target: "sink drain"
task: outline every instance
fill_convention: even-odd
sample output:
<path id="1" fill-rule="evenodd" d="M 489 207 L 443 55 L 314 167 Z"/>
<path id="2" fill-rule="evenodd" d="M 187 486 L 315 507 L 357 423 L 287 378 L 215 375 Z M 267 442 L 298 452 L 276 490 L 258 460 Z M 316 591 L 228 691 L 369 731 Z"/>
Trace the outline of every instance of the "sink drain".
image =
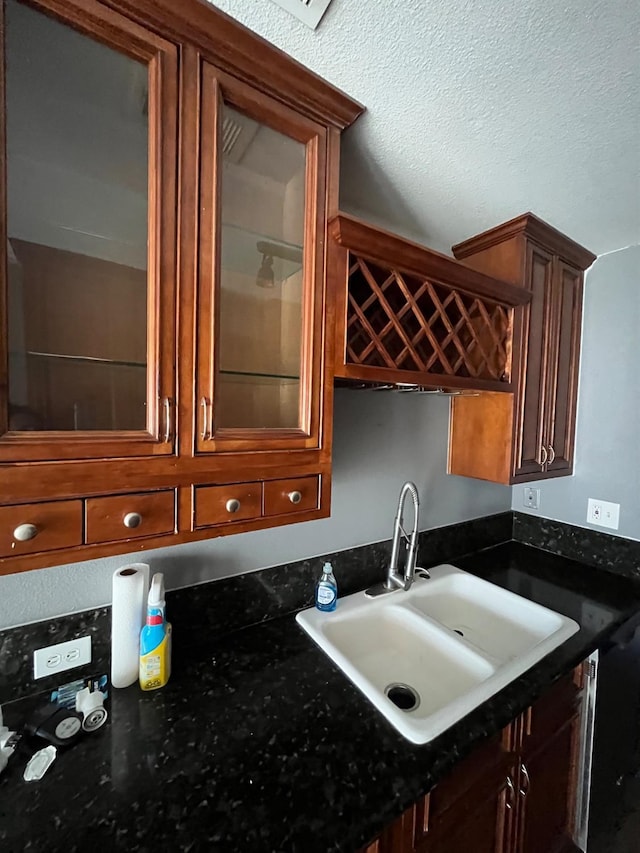
<path id="1" fill-rule="evenodd" d="M 417 692 L 413 688 L 406 684 L 402 683 L 392 683 L 386 687 L 384 692 L 389 699 L 394 704 L 400 709 L 407 712 L 415 710 L 420 705 L 420 698 Z"/>

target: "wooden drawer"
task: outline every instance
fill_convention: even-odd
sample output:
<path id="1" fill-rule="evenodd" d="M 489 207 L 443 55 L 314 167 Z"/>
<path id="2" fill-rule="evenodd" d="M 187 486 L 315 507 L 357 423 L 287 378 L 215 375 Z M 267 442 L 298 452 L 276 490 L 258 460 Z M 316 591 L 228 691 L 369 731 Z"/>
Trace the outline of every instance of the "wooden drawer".
<path id="1" fill-rule="evenodd" d="M 172 533 L 175 529 L 175 497 L 173 489 L 164 491 L 91 498 L 86 500 L 86 534 L 85 541 L 90 544 Z"/>
<path id="2" fill-rule="evenodd" d="M 195 488 L 195 508 L 194 527 L 199 528 L 219 524 L 260 518 L 262 507 L 262 484 L 258 482 L 250 482 L 215 486 L 203 486 Z"/>
<path id="3" fill-rule="evenodd" d="M 82 544 L 82 501 L 78 500 L 61 501 L 0 507 L 0 557 L 15 556 L 74 546 Z M 27 529 L 16 531 L 22 525 L 32 525 L 37 529 L 32 538 L 21 540 L 15 538 L 15 533 L 26 535 L 35 532 Z"/>
<path id="4" fill-rule="evenodd" d="M 293 513 L 317 508 L 319 499 L 319 475 L 281 480 L 264 482 L 264 515 L 268 516 Z"/>

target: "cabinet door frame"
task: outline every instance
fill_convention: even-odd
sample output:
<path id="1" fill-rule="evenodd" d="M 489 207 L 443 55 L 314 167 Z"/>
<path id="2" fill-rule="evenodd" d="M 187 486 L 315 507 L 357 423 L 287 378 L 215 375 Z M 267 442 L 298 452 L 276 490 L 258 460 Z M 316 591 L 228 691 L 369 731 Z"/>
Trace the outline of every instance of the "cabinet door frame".
<path id="1" fill-rule="evenodd" d="M 20 0 L 25 4 L 79 31 L 84 35 L 147 65 L 149 70 L 148 240 L 147 283 L 147 372 L 146 387 L 147 421 L 146 430 L 8 431 L 8 392 L 9 360 L 7 334 L 0 335 L 0 462 L 17 462 L 169 455 L 175 453 L 175 354 L 176 334 L 175 311 L 176 276 L 177 106 L 178 51 L 175 45 L 94 0 Z M 2 262 L 0 266 L 0 329 L 8 322 L 8 286 L 6 253 L 7 231 L 5 214 L 0 223 Z M 3 69 L 0 73 L 0 153 L 2 161 L 6 165 L 5 81 Z M 5 213 L 7 202 L 5 174 L 0 182 L 0 207 Z M 0 31 L 5 33 L 4 4 L 0 8 Z M 4 58 L 4 37 L 0 49 Z"/>
<path id="2" fill-rule="evenodd" d="M 553 359 L 549 364 L 548 391 L 546 401 L 547 414 L 544 440 L 547 446 L 548 458 L 545 470 L 548 474 L 570 474 L 573 468 L 573 456 L 575 441 L 575 432 L 582 310 L 582 272 L 556 256 L 554 260 L 554 279 L 553 304 L 554 330 Z"/>
<path id="3" fill-rule="evenodd" d="M 526 246 L 525 269 L 525 279 L 527 286 L 533 293 L 532 302 L 524 309 L 523 324 L 522 345 L 526 347 L 520 382 L 521 390 L 517 405 L 517 419 L 515 423 L 516 447 L 516 455 L 512 478 L 528 475 L 541 473 L 545 470 L 542 448 L 545 441 L 547 424 L 546 400 L 549 377 L 549 365 L 553 360 L 549 352 L 549 343 L 554 332 L 552 328 L 553 290 L 554 259 L 552 254 L 529 241 Z M 536 455 L 525 454 L 525 430 L 532 416 L 527 417 L 526 407 L 529 400 L 536 404 L 535 437 Z M 529 342 L 532 337 L 538 344 L 540 356 L 540 366 L 537 372 L 539 383 L 536 389 L 530 379 L 530 371 L 533 352 Z M 541 293 L 536 293 L 533 288 L 534 282 L 534 265 L 536 257 L 545 262 L 545 275 Z M 543 326 L 532 333 L 533 314 L 536 310 L 536 324 Z"/>
<path id="4" fill-rule="evenodd" d="M 324 251 L 325 235 L 318 235 L 318 224 L 324 221 L 326 190 L 326 167 L 328 136 L 326 128 L 283 104 L 225 73 L 209 62 L 203 60 L 201 64 L 199 218 L 199 255 L 196 303 L 196 365 L 194 410 L 200 411 L 194 437 L 196 453 L 313 449 L 320 447 L 324 375 L 323 370 Z M 221 115 L 223 102 L 306 145 L 304 252 L 303 257 L 303 308 L 299 410 L 300 429 L 253 428 L 216 428 L 215 402 L 217 398 L 219 354 L 219 314 L 221 213 L 220 209 Z"/>
<path id="5" fill-rule="evenodd" d="M 549 754 L 554 758 L 561 749 L 562 740 L 565 738 L 570 757 L 566 776 L 560 780 L 564 787 L 558 792 L 563 795 L 558 805 L 565 810 L 557 828 L 560 832 L 555 834 L 552 840 L 553 850 L 572 849 L 572 838 L 575 826 L 576 775 L 577 771 L 581 713 L 577 709 L 575 714 L 561 725 L 557 732 L 546 742 L 528 756 L 522 755 L 517 778 L 517 785 L 520 798 L 517 817 L 517 826 L 516 853 L 537 853 L 541 848 L 536 839 L 535 831 L 543 817 L 546 821 L 548 812 L 540 808 L 538 801 L 530 800 L 531 792 L 540 789 L 540 780 L 536 771 L 536 762 L 542 759 L 544 765 Z"/>

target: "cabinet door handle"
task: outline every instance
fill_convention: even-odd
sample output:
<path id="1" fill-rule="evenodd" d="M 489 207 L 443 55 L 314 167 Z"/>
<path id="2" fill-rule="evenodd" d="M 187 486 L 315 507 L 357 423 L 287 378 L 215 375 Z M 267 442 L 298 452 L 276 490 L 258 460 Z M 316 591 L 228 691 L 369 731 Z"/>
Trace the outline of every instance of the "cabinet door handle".
<path id="1" fill-rule="evenodd" d="M 548 456 L 546 447 L 543 444 L 541 447 L 541 461 L 539 464 L 543 467 L 547 464 Z"/>
<path id="2" fill-rule="evenodd" d="M 551 464 L 554 462 L 556 454 L 552 445 L 549 445 L 549 464 Z"/>
<path id="3" fill-rule="evenodd" d="M 38 527 L 30 523 L 23 523 L 16 527 L 13 532 L 13 537 L 15 541 L 24 542 L 34 539 L 38 533 Z"/>
<path id="4" fill-rule="evenodd" d="M 506 803 L 506 809 L 512 810 L 515 803 L 515 788 L 512 780 L 509 775 L 506 780 L 506 784 L 508 791 L 508 797 Z"/>
<path id="5" fill-rule="evenodd" d="M 169 397 L 163 398 L 164 418 L 164 438 L 163 436 L 164 443 L 169 443 L 172 434 L 171 411 L 171 401 Z"/>
<path id="6" fill-rule="evenodd" d="M 531 736 L 532 730 L 532 709 L 530 705 L 526 711 L 525 722 L 525 736 Z"/>
<path id="7" fill-rule="evenodd" d="M 530 778 L 528 772 L 524 763 L 521 763 L 520 768 L 521 773 L 524 778 L 525 786 L 520 788 L 520 793 L 523 798 L 526 798 L 530 790 Z"/>
<path id="8" fill-rule="evenodd" d="M 130 529 L 134 529 L 140 526 L 142 522 L 142 517 L 140 513 L 134 512 L 129 512 L 124 516 L 123 521 L 124 526 Z"/>
<path id="9" fill-rule="evenodd" d="M 212 436 L 211 431 L 208 425 L 209 421 L 208 414 L 210 406 L 210 401 L 204 395 L 201 399 L 202 419 L 202 429 L 201 436 L 203 441 L 210 440 Z"/>
<path id="10" fill-rule="evenodd" d="M 288 498 L 292 504 L 298 504 L 302 500 L 302 496 L 301 492 L 296 490 L 288 493 Z"/>
<path id="11" fill-rule="evenodd" d="M 225 507 L 228 512 L 232 514 L 238 511 L 241 506 L 241 502 L 237 499 L 230 499 L 226 501 Z"/>

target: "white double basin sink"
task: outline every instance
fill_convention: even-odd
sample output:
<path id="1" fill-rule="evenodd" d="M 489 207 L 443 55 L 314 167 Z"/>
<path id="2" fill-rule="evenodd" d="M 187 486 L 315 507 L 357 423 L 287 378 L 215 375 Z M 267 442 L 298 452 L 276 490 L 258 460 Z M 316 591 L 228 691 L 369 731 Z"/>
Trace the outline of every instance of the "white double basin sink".
<path id="1" fill-rule="evenodd" d="M 417 745 L 430 741 L 520 675 L 579 630 L 577 622 L 448 564 L 430 569 L 431 579 L 418 578 L 409 591 L 398 590 L 373 599 L 361 592 L 340 599 L 336 611 L 328 613 L 311 608 L 296 615 L 300 625 L 402 735 Z"/>

